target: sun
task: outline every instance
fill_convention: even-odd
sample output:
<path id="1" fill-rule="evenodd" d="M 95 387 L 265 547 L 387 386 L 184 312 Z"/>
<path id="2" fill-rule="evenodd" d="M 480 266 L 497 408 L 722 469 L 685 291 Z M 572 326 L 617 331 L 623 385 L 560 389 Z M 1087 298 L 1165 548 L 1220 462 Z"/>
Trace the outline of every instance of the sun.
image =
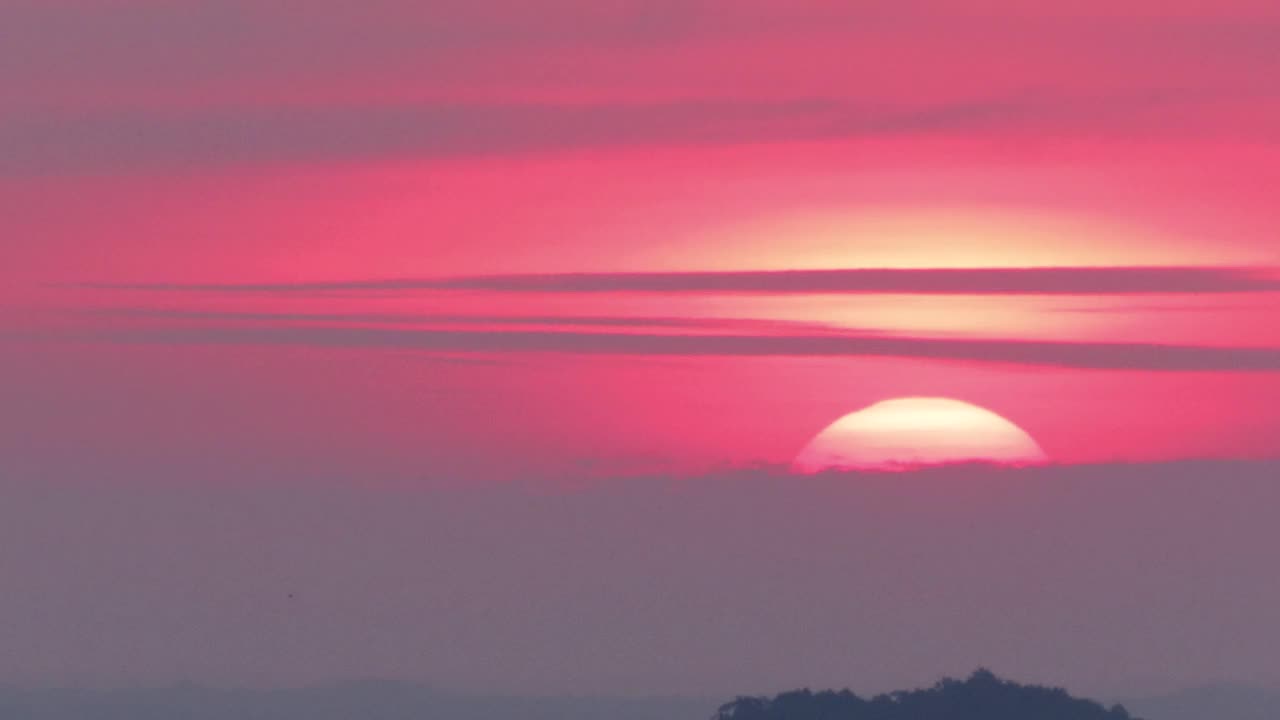
<path id="1" fill-rule="evenodd" d="M 796 473 L 813 473 L 831 469 L 902 469 L 970 462 L 981 462 L 1019 466 L 1045 464 L 1049 459 L 1036 441 L 1017 425 L 993 412 L 969 403 L 948 398 L 912 397 L 885 400 L 840 418 L 816 435 L 796 457 L 792 467 Z"/>

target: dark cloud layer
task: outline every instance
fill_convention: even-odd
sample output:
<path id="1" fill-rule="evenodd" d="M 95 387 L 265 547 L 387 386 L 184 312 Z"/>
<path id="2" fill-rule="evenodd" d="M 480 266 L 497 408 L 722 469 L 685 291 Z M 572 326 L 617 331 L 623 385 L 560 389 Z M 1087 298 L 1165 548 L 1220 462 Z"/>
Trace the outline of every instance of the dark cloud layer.
<path id="1" fill-rule="evenodd" d="M 1141 343 L 1107 343 L 883 336 L 867 334 L 723 334 L 709 335 L 559 331 L 484 331 L 422 330 L 376 327 L 173 327 L 82 331 L 72 337 L 127 343 L 242 345 L 287 345 L 341 348 L 389 348 L 441 352 L 499 353 L 560 353 L 644 356 L 833 357 L 891 357 L 1107 370 L 1195 371 L 1252 372 L 1280 370 L 1280 348 L 1227 347 Z"/>
<path id="2" fill-rule="evenodd" d="M 90 316 L 128 318 L 151 320 L 224 321 L 259 323 L 319 323 L 353 325 L 445 325 L 478 326 L 482 325 L 639 328 L 648 327 L 693 330 L 744 330 L 771 331 L 804 329 L 815 330 L 829 327 L 817 323 L 745 318 L 709 317 L 577 315 L 510 315 L 413 313 L 290 313 L 160 309 L 150 308 L 112 308 L 76 312 Z"/>
<path id="3" fill-rule="evenodd" d="M 629 292 L 656 293 L 868 294 L 872 293 L 1001 295 L 1006 294 L 1088 295 L 1109 294 L 1180 293 L 1230 293 L 1280 290 L 1280 274 L 1267 270 L 1208 267 L 1047 267 L 1037 268 L 917 269 L 854 269 L 775 271 L 584 273 L 505 275 L 444 278 L 379 279 L 325 282 L 212 284 L 143 283 L 133 284 L 87 284 L 98 289 L 223 293 L 246 292 L 277 293 L 338 291 L 477 290 L 512 292 L 579 293 Z"/>

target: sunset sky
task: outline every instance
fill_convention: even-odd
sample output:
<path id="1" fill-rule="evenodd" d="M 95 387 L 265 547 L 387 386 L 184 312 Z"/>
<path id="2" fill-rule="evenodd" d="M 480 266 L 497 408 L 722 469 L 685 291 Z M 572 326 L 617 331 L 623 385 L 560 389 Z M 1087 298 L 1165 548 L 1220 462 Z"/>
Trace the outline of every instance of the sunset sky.
<path id="1" fill-rule="evenodd" d="M 1273 0 L 985 0 L 428 0 L 281 0 L 7 0 L 0 5 L 0 515 L 6 568 L 0 684 L 305 683 L 380 675 L 497 692 L 728 695 L 806 684 L 849 684 L 875 691 L 993 662 L 999 672 L 1114 694 L 1224 679 L 1279 684 L 1280 581 L 1262 573 L 1280 536 L 1272 524 L 1280 428 L 1280 6 Z M 784 471 L 813 435 L 842 415 L 890 397 L 951 397 L 994 411 L 1031 435 L 1056 467 L 1026 471 L 963 469 L 964 476 L 795 478 Z"/>

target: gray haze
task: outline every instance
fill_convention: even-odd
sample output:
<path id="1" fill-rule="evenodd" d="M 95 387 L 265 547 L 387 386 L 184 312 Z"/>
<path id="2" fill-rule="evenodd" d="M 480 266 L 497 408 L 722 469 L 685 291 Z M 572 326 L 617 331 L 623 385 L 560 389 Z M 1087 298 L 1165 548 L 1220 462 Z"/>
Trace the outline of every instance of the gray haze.
<path id="1" fill-rule="evenodd" d="M 1174 463 L 998 471 L 977 466 L 915 477 L 860 476 L 802 479 L 747 471 L 706 478 L 597 481 L 575 489 L 523 483 L 461 484 L 426 480 L 390 485 L 265 477 L 249 467 L 236 477 L 152 480 L 91 475 L 72 480 L 9 473 L 0 488 L 0 559 L 5 569 L 6 642 L 0 649 L 0 675 L 27 684 L 130 686 L 187 682 L 275 687 L 377 677 L 482 693 L 722 697 L 805 686 L 875 691 L 917 686 L 984 665 L 1100 698 L 1170 690 L 1222 676 L 1266 686 L 1280 679 L 1275 652 L 1280 579 L 1272 570 L 1280 487 L 1270 463 Z"/>

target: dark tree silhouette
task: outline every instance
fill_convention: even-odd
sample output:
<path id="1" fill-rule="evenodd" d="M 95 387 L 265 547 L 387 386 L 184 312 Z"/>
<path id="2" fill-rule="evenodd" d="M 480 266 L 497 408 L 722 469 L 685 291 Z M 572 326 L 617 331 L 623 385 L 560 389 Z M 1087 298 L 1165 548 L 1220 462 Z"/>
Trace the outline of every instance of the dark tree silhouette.
<path id="1" fill-rule="evenodd" d="M 987 669 L 979 669 L 966 680 L 944 679 L 930 688 L 911 691 L 900 691 L 864 699 L 848 690 L 815 692 L 806 689 L 783 693 L 771 699 L 760 697 L 741 697 L 721 707 L 712 720 L 1135 720 L 1121 705 L 1107 709 L 1094 701 L 1072 697 L 1064 689 L 1025 685 L 1002 680 Z"/>

